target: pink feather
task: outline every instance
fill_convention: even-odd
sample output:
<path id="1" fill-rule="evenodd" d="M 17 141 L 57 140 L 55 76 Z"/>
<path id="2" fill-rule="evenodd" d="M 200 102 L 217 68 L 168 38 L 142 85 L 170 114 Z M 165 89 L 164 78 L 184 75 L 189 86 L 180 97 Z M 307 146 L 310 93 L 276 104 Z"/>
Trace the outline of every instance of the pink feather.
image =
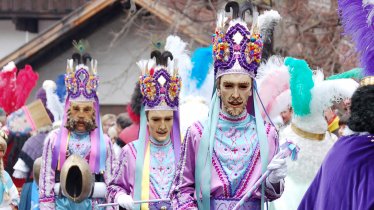
<path id="1" fill-rule="evenodd" d="M 7 115 L 11 113 L 16 110 L 14 106 L 16 103 L 15 93 L 16 85 L 16 78 L 17 68 L 13 68 L 12 70 L 4 71 L 6 70 L 1 71 L 0 74 L 0 107 L 3 108 Z"/>
<path id="2" fill-rule="evenodd" d="M 32 90 L 36 85 L 39 77 L 37 73 L 33 71 L 32 67 L 30 65 L 26 65 L 24 69 L 20 70 L 20 71 L 17 77 L 17 84 L 15 92 L 16 97 L 17 97 L 15 106 L 16 110 L 20 108 L 24 105 Z"/>
<path id="3" fill-rule="evenodd" d="M 277 56 L 271 56 L 266 63 L 262 63 L 258 69 L 257 80 L 258 88 L 262 103 L 264 105 L 265 109 L 268 114 L 273 112 L 279 105 L 277 100 L 276 102 L 276 98 L 289 89 L 290 74 L 289 74 L 287 66 L 284 65 L 284 58 Z M 266 115 L 263 109 L 261 104 L 259 104 L 262 116 L 266 121 Z"/>

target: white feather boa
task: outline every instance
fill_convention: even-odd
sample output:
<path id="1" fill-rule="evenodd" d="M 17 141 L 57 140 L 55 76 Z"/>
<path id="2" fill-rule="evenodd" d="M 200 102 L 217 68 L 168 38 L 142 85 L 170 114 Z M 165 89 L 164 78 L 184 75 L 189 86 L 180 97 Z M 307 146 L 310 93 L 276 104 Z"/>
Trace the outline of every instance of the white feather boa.
<path id="1" fill-rule="evenodd" d="M 64 112 L 64 105 L 60 102 L 59 98 L 56 93 L 56 84 L 54 81 L 50 80 L 46 80 L 43 84 L 43 89 L 45 90 L 46 94 L 47 101 L 46 102 L 46 108 L 48 108 L 52 114 L 54 118 L 54 122 L 61 121 L 62 121 L 63 116 Z"/>
<path id="2" fill-rule="evenodd" d="M 328 125 L 324 117 L 324 110 L 333 105 L 333 102 L 339 102 L 345 99 L 351 98 L 353 94 L 359 85 L 357 82 L 352 79 L 338 79 L 336 80 L 326 80 L 317 84 L 312 90 L 312 98 L 310 106 L 311 113 L 304 117 L 300 117 L 294 116 L 293 123 L 297 125 L 300 129 L 313 133 L 326 133 Z"/>

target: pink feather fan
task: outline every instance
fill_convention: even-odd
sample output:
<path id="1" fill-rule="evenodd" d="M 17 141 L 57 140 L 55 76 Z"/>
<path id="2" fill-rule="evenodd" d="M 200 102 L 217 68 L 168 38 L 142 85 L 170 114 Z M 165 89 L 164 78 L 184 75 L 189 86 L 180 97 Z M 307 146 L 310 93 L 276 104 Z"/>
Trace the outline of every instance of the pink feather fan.
<path id="1" fill-rule="evenodd" d="M 258 70 L 257 82 L 258 86 L 259 94 L 261 98 L 262 103 L 265 108 L 266 112 L 268 113 L 270 118 L 276 117 L 281 111 L 287 107 L 291 102 L 283 101 L 288 98 L 286 92 L 290 89 L 289 84 L 290 76 L 287 68 L 283 62 L 283 58 L 277 56 L 273 56 L 268 59 L 267 63 L 262 63 Z M 263 109 L 261 108 L 261 113 L 264 120 L 268 121 L 265 113 Z M 261 103 L 259 105 L 261 107 L 262 107 Z"/>

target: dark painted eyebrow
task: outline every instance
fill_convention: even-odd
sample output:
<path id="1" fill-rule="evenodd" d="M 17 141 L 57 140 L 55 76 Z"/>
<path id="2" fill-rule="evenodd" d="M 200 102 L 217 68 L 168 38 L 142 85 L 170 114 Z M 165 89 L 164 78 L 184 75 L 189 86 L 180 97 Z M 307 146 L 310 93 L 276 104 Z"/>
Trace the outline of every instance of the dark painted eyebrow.
<path id="1" fill-rule="evenodd" d="M 150 118 L 152 119 L 161 119 L 163 117 L 154 116 L 152 117 Z M 173 116 L 166 116 L 163 118 L 173 118 Z"/>
<path id="2" fill-rule="evenodd" d="M 223 81 L 224 84 L 233 84 L 233 82 L 229 81 Z"/>

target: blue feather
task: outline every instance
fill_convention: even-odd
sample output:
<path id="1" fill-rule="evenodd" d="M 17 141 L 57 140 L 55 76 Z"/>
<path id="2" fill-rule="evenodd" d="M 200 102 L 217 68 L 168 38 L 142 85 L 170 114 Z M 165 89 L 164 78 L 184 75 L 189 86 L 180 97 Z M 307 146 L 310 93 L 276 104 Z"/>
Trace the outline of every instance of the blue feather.
<path id="1" fill-rule="evenodd" d="M 193 80 L 197 81 L 196 85 L 197 89 L 201 88 L 208 74 L 209 69 L 210 65 L 212 65 L 213 61 L 213 57 L 212 52 L 213 49 L 212 46 L 208 46 L 210 47 L 200 48 L 196 49 L 193 54 L 191 59 L 193 66 L 190 77 L 192 81 Z"/>
<path id="2" fill-rule="evenodd" d="M 64 74 L 60 74 L 56 79 L 56 87 L 57 85 L 56 93 L 58 96 L 61 103 L 64 103 L 65 101 L 66 91 L 65 80 L 65 76 Z"/>
<path id="3" fill-rule="evenodd" d="M 303 116 L 307 115 L 311 113 L 310 108 L 310 104 L 312 97 L 311 89 L 315 86 L 312 77 L 312 71 L 305 60 L 301 60 L 291 57 L 287 57 L 284 62 L 288 68 L 290 73 L 290 86 L 292 101 L 292 105 L 295 114 L 299 116 Z"/>

